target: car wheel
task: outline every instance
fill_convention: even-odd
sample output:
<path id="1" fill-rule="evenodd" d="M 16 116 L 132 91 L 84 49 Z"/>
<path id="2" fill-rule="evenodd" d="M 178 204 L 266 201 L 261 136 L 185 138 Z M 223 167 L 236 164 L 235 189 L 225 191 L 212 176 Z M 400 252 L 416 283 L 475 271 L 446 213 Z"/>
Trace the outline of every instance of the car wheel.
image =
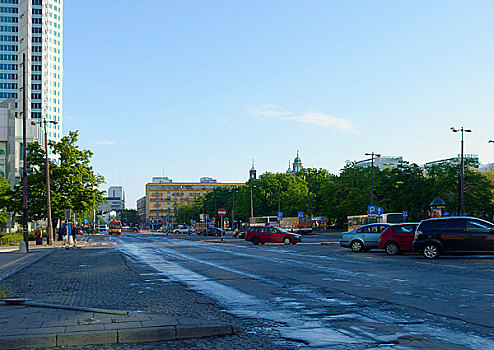
<path id="1" fill-rule="evenodd" d="M 252 238 L 252 242 L 254 245 L 258 245 L 260 242 L 258 238 L 259 237 L 254 237 Z"/>
<path id="2" fill-rule="evenodd" d="M 434 259 L 440 256 L 440 250 L 437 244 L 431 243 L 427 243 L 424 247 L 422 253 L 425 258 L 430 259 Z"/>
<path id="3" fill-rule="evenodd" d="M 350 246 L 352 251 L 355 252 L 362 252 L 364 249 L 364 247 L 361 241 L 356 240 L 356 241 L 351 242 Z"/>
<path id="4" fill-rule="evenodd" d="M 398 244 L 394 242 L 388 242 L 385 246 L 385 250 L 388 255 L 395 255 L 399 253 L 400 251 Z"/>
<path id="5" fill-rule="evenodd" d="M 289 245 L 291 243 L 291 239 L 289 237 L 285 237 L 283 240 L 283 242 L 285 245 Z"/>
<path id="6" fill-rule="evenodd" d="M 264 245 L 266 243 L 264 242 L 260 242 L 261 245 Z"/>

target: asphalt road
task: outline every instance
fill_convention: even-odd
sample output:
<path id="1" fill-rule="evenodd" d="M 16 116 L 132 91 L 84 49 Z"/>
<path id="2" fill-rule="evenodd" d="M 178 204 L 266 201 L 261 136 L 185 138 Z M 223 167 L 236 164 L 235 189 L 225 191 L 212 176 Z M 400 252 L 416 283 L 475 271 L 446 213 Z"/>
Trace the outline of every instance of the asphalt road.
<path id="1" fill-rule="evenodd" d="M 165 283 L 170 280 L 184 283 L 191 289 L 212 298 L 229 313 L 259 324 L 259 331 L 273 342 L 293 347 L 359 349 L 379 348 L 494 349 L 494 256 L 451 256 L 432 261 L 426 260 L 415 254 L 388 256 L 382 251 L 376 250 L 365 253 L 353 253 L 339 246 L 337 236 L 323 235 L 305 237 L 304 242 L 296 245 L 269 244 L 256 246 L 242 240 L 228 239 L 224 242 L 194 241 L 155 235 L 125 233 L 121 236 L 111 238 L 126 255 L 135 262 L 151 265 L 158 273 L 149 277 Z"/>

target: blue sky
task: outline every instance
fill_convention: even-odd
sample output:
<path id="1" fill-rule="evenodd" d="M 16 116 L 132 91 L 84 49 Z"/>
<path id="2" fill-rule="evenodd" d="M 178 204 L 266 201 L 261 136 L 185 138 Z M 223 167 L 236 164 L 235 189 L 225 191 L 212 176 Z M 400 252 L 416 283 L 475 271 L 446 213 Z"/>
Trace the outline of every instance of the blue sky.
<path id="1" fill-rule="evenodd" d="M 471 128 L 473 132 L 465 137 L 465 152 L 478 154 L 482 163 L 494 162 L 494 127 L 494 1 L 368 1 L 292 0 L 274 1 L 131 0 L 69 1 L 64 3 L 64 131 L 80 130 L 80 146 L 94 151 L 93 165 L 106 179 L 105 189 L 111 185 L 124 185 L 128 207 L 135 208 L 137 199 L 144 195 L 145 185 L 154 176 L 166 175 L 176 181 L 198 181 L 201 176 L 211 176 L 222 182 L 245 182 L 253 158 L 259 173 L 285 171 L 298 149 L 305 167 L 325 168 L 335 173 L 344 166 L 345 160 L 361 160 L 366 152 L 403 156 L 405 160 L 419 164 L 459 154 L 460 137 L 450 131 L 450 126 Z"/>

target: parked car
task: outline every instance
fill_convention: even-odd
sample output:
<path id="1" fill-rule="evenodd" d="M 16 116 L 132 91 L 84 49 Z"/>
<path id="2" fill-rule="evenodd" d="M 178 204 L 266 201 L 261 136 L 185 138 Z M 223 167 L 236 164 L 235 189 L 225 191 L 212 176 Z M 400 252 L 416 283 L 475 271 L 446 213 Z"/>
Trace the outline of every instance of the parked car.
<path id="1" fill-rule="evenodd" d="M 225 230 L 215 227 L 211 227 L 206 230 L 197 231 L 198 236 L 199 235 L 210 236 L 225 236 Z"/>
<path id="2" fill-rule="evenodd" d="M 484 252 L 494 253 L 494 224 L 478 218 L 472 217 L 445 217 L 424 220 L 420 223 L 416 231 L 413 243 L 413 249 L 418 252 L 422 253 L 425 258 L 431 259 L 438 258 L 442 253 L 457 252 Z"/>
<path id="3" fill-rule="evenodd" d="M 237 231 L 232 234 L 233 238 L 243 239 L 245 238 L 246 230 L 241 230 L 243 231 Z"/>
<path id="4" fill-rule="evenodd" d="M 191 233 L 191 234 L 195 233 L 195 229 L 192 227 L 183 226 L 175 229 L 173 231 L 174 234 L 186 234 Z"/>
<path id="5" fill-rule="evenodd" d="M 381 233 L 379 241 L 379 248 L 384 249 L 388 255 L 394 255 L 398 254 L 402 252 L 406 252 L 413 251 L 412 243 L 414 239 L 415 233 L 418 223 L 404 223 L 402 224 L 394 224 L 388 227 Z"/>
<path id="6" fill-rule="evenodd" d="M 251 227 L 246 231 L 245 238 L 246 241 L 251 241 L 254 245 L 258 245 L 259 243 L 264 244 L 267 242 L 283 243 L 286 245 L 291 244 L 295 244 L 301 241 L 301 235 L 292 233 L 280 228 L 276 227 Z"/>
<path id="7" fill-rule="evenodd" d="M 350 248 L 354 252 L 358 252 L 367 251 L 373 248 L 379 248 L 379 240 L 381 233 L 391 224 L 385 223 L 376 223 L 362 226 L 347 232 L 343 232 L 341 236 L 340 245 L 343 247 Z"/>

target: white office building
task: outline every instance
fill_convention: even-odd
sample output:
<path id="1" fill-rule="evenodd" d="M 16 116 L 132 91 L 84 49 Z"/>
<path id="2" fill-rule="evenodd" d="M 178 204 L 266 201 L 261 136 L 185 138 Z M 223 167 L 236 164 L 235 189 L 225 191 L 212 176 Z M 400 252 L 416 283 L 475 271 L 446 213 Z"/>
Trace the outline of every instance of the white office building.
<path id="1" fill-rule="evenodd" d="M 8 181 L 12 188 L 21 181 L 23 170 L 23 151 L 22 144 L 23 140 L 22 129 L 22 119 L 15 112 L 15 100 L 11 98 L 0 103 L 0 175 Z M 40 129 L 36 126 L 27 123 L 26 134 L 27 143 L 40 140 L 43 136 Z"/>
<path id="2" fill-rule="evenodd" d="M 10 97 L 17 101 L 17 114 L 22 117 L 23 109 L 23 68 L 26 72 L 25 83 L 25 89 L 27 97 L 26 106 L 27 117 L 38 121 L 43 120 L 59 122 L 57 124 L 47 123 L 47 134 L 49 140 L 59 141 L 62 135 L 62 121 L 63 41 L 63 0 L 0 0 L 0 102 Z"/>
<path id="3" fill-rule="evenodd" d="M 102 213 L 107 213 L 111 211 L 115 211 L 118 215 L 121 210 L 125 209 L 125 194 L 123 186 L 111 186 L 108 190 L 108 195 L 104 198 L 104 202 L 98 206 L 98 211 Z"/>
<path id="4" fill-rule="evenodd" d="M 392 168 L 396 168 L 403 163 L 403 156 L 386 156 L 376 155 L 373 159 L 374 166 L 383 169 L 391 167 Z M 347 162 L 347 164 L 352 164 L 356 166 L 363 167 L 370 167 L 372 163 L 372 158 L 366 159 L 354 162 Z"/>

